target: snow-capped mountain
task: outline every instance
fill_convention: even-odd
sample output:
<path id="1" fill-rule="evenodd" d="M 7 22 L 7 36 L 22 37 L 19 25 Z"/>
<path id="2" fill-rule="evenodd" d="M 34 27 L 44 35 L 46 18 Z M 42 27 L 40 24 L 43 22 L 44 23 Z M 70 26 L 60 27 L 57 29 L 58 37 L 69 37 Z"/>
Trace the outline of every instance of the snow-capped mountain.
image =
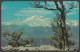
<path id="1" fill-rule="evenodd" d="M 19 32 L 19 31 L 23 31 L 24 33 L 22 37 L 25 37 L 26 38 L 26 37 L 33 37 L 33 38 L 48 38 L 50 35 L 53 35 L 55 33 L 52 31 L 51 27 L 50 27 L 51 19 L 50 18 L 47 18 L 42 16 L 32 16 L 25 19 L 18 19 L 14 21 L 11 21 L 11 22 L 2 22 L 2 25 L 1 26 L 3 27 L 1 29 L 3 33 L 5 31 L 7 30 L 11 32 L 18 31 Z M 79 40 L 79 21 L 78 20 L 69 20 L 69 19 L 66 20 L 66 24 L 70 25 L 72 27 L 70 32 L 72 32 L 73 35 L 72 38 L 70 38 L 74 40 L 76 39 L 78 41 Z M 74 39 L 74 38 L 76 38 Z"/>
<path id="2" fill-rule="evenodd" d="M 67 19 L 66 21 L 66 25 L 67 24 L 71 26 L 75 26 L 73 27 L 79 26 L 79 20 L 73 20 Z"/>
<path id="3" fill-rule="evenodd" d="M 15 24 L 18 25 L 26 25 L 26 24 L 30 26 L 50 26 L 50 21 L 51 19 L 50 18 L 46 18 L 42 16 L 33 16 L 29 17 L 25 19 L 18 19 L 14 21 L 8 22 L 2 22 L 2 24 L 9 25 Z"/>
<path id="4" fill-rule="evenodd" d="M 41 16 L 37 16 L 36 15 L 29 17 L 25 19 L 18 19 L 14 21 L 8 22 L 2 22 L 2 24 L 7 25 L 27 25 L 35 27 L 38 26 L 45 26 L 43 27 L 47 26 L 50 27 L 51 21 L 52 19 Z M 77 20 L 71 20 L 67 19 L 66 22 L 66 24 L 73 26 L 78 26 L 79 25 L 79 21 Z"/>

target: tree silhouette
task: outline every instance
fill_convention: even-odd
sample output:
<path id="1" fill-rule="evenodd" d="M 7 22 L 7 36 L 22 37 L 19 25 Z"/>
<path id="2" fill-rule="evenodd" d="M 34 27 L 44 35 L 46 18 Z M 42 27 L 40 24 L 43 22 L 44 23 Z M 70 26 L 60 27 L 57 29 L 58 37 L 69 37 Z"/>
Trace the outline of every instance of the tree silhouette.
<path id="1" fill-rule="evenodd" d="M 11 45 L 15 47 L 16 46 L 20 46 L 20 45 L 18 41 L 23 33 L 24 32 L 21 32 L 17 33 L 19 32 L 14 32 L 10 33 L 9 31 L 6 31 L 2 33 L 2 35 L 5 39 L 9 41 L 8 44 L 9 45 Z"/>
<path id="2" fill-rule="evenodd" d="M 69 48 L 69 44 L 68 40 L 69 42 L 68 35 L 66 25 L 65 20 L 66 22 L 66 13 L 68 13 L 71 9 L 75 8 L 73 2 L 68 6 L 70 6 L 68 11 L 66 11 L 67 6 L 66 8 L 65 5 L 64 6 L 63 1 L 52 1 L 51 2 L 55 3 L 56 9 L 52 8 L 45 7 L 41 7 L 48 10 L 52 10 L 52 11 L 56 10 L 60 12 L 60 20 L 61 18 L 60 23 L 61 21 L 60 26 L 62 34 L 61 39 L 62 37 L 62 43 L 63 41 L 62 46 L 63 44 L 63 49 L 64 51 L 66 46 L 67 47 Z M 46 6 L 48 1 L 41 1 L 45 3 Z M 37 5 L 36 4 L 37 0 L 36 2 L 35 0 L 33 4 Z M 43 6 L 40 4 L 40 0 L 39 2 L 38 0 L 39 4 L 39 5 Z M 34 7 L 39 8 L 39 7 L 34 6 Z M 59 6 L 60 4 L 60 8 Z M 57 13 L 58 13 L 58 12 L 57 11 Z M 49 1 L 49 2 L 50 2 L 50 1 Z"/>
<path id="3" fill-rule="evenodd" d="M 54 33 L 54 35 L 50 36 L 49 38 L 52 45 L 54 45 L 56 48 L 63 49 L 64 47 L 63 46 L 64 46 L 64 42 L 63 42 L 63 35 L 62 34 L 63 32 L 62 32 L 61 24 L 62 23 L 60 18 L 60 15 L 59 14 L 57 14 L 57 17 L 56 17 L 52 20 L 51 26 Z M 68 49 L 70 49 L 70 46 L 75 44 L 73 41 L 69 40 L 70 37 L 71 37 L 72 33 L 69 32 L 70 29 L 72 28 L 69 25 L 66 26 L 67 35 L 68 37 L 67 38 L 68 38 L 68 40 L 67 43 L 65 44 L 65 46 L 68 46 Z M 67 44 L 68 43 L 68 44 Z"/>
<path id="4" fill-rule="evenodd" d="M 24 46 L 27 44 L 32 44 L 33 40 L 33 38 L 25 39 L 24 38 L 22 39 L 21 37 L 23 33 L 24 32 L 11 32 L 11 33 L 8 31 L 6 31 L 2 33 L 2 37 L 3 37 L 10 42 L 8 42 L 8 45 L 12 45 L 13 47 Z M 21 40 L 21 44 L 20 41 L 19 40 Z"/>

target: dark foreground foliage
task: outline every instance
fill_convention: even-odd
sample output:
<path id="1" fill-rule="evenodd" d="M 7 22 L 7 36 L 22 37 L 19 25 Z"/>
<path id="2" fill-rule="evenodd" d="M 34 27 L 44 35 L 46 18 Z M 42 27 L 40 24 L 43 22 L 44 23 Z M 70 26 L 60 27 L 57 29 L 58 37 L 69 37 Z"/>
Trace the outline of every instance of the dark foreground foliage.
<path id="1" fill-rule="evenodd" d="M 7 41 L 8 39 L 8 43 L 7 44 L 12 46 L 15 47 L 22 46 L 26 46 L 27 44 L 31 44 L 32 45 L 34 39 L 33 38 L 23 39 L 21 37 L 23 34 L 23 32 L 12 32 L 6 31 L 2 33 L 2 37 L 4 37 Z"/>

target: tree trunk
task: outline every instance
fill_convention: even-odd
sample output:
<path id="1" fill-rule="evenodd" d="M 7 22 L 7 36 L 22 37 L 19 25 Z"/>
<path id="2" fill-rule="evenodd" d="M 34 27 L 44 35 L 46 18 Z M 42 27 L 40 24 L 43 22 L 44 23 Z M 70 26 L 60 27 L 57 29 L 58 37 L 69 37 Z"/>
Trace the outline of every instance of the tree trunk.
<path id="1" fill-rule="evenodd" d="M 61 30 L 64 30 L 64 34 L 65 40 L 65 47 L 68 47 L 69 49 L 68 37 L 68 35 L 66 29 L 66 25 L 65 20 L 66 22 L 66 16 L 65 18 L 66 14 L 64 13 L 64 9 L 62 12 L 61 10 L 61 17 L 63 24 L 63 29 Z"/>

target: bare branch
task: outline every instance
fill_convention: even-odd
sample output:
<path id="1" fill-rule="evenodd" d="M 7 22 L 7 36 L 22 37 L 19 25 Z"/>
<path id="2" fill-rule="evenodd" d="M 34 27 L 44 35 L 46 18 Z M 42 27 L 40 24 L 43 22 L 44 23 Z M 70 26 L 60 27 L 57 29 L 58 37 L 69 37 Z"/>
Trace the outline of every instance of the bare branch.
<path id="1" fill-rule="evenodd" d="M 12 40 L 6 37 L 4 37 L 5 39 L 10 41 Z"/>
<path id="2" fill-rule="evenodd" d="M 69 10 L 66 12 L 64 13 L 68 13 L 70 10 L 71 9 L 75 8 L 74 7 L 73 2 L 70 4 L 68 3 L 70 6 Z"/>
<path id="3" fill-rule="evenodd" d="M 57 3 L 57 1 L 54 1 L 56 6 L 57 10 L 62 11 L 61 8 L 60 9 Z"/>
<path id="4" fill-rule="evenodd" d="M 68 13 L 69 12 L 71 8 L 68 8 L 70 9 L 66 12 L 64 13 Z"/>
<path id="5" fill-rule="evenodd" d="M 63 4 L 63 1 L 59 1 L 61 5 L 61 8 L 64 13 L 65 9 L 65 8 Z"/>
<path id="6" fill-rule="evenodd" d="M 45 5 L 47 5 L 47 1 L 44 1 Z"/>
<path id="7" fill-rule="evenodd" d="M 56 10 L 58 9 L 54 9 L 50 8 L 50 9 L 46 7 L 43 9 L 52 10 Z"/>
<path id="8" fill-rule="evenodd" d="M 54 1 L 56 6 L 56 9 L 50 8 L 45 7 L 44 9 L 51 10 L 57 10 L 61 11 L 61 7 L 60 9 L 57 3 L 57 1 Z"/>

